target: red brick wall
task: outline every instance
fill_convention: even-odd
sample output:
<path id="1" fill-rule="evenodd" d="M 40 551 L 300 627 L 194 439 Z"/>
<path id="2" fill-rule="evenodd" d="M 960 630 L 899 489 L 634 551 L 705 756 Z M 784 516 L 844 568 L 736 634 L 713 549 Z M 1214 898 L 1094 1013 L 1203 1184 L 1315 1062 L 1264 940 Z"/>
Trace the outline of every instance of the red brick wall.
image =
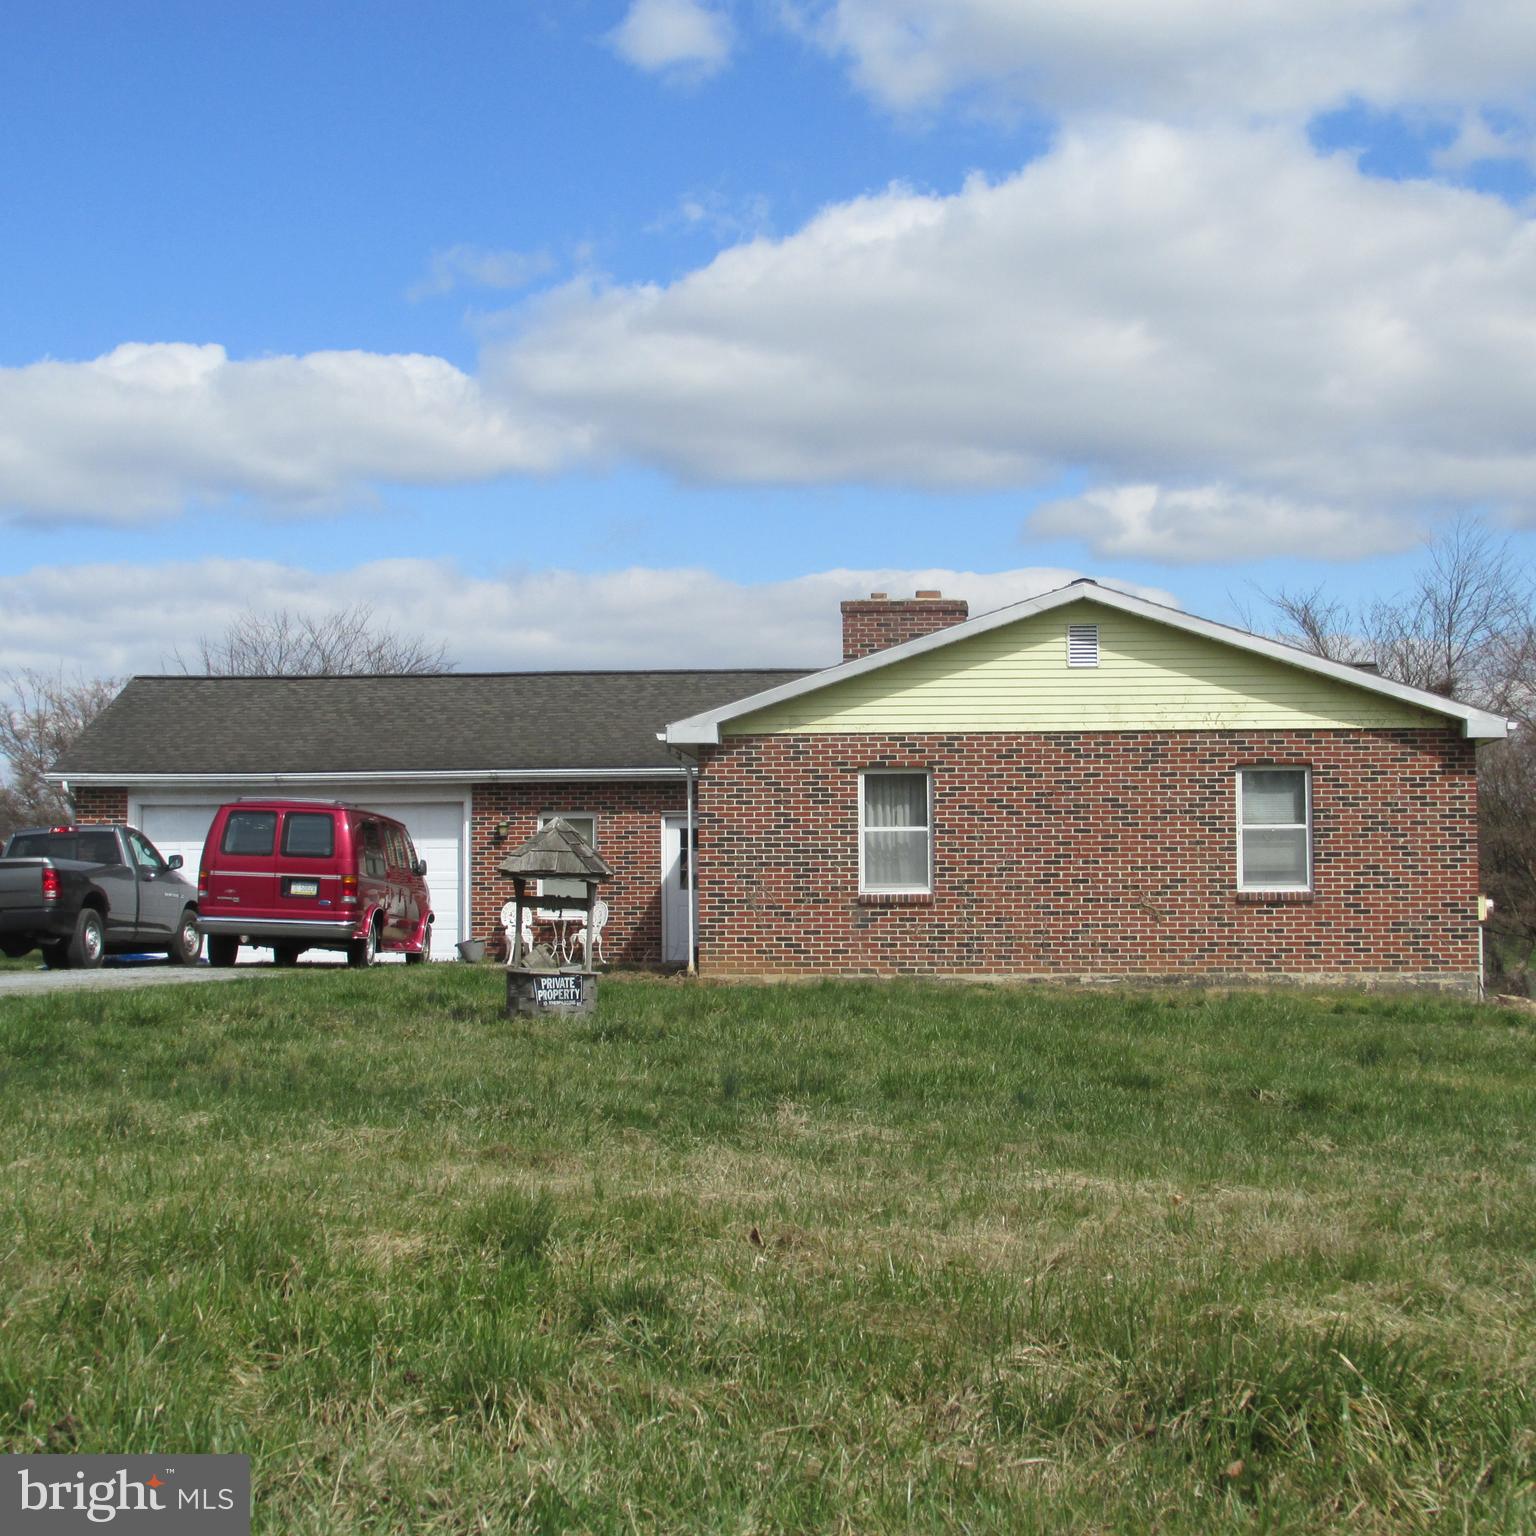
<path id="1" fill-rule="evenodd" d="M 968 618 L 968 603 L 964 600 L 931 597 L 899 600 L 884 598 L 844 601 L 841 605 L 843 636 L 843 661 L 849 661 L 963 622 Z"/>
<path id="2" fill-rule="evenodd" d="M 615 877 L 598 891 L 611 908 L 603 939 L 603 953 L 610 964 L 659 965 L 662 955 L 660 892 L 661 817 L 686 810 L 686 790 L 681 780 L 645 783 L 579 783 L 562 786 L 534 783 L 484 784 L 473 787 L 471 821 L 472 898 L 471 935 L 491 941 L 491 953 L 505 958 L 498 914 L 513 894 L 512 881 L 497 871 L 502 858 L 537 830 L 541 814 L 553 812 L 594 812 L 598 852 L 615 871 Z M 509 828 L 504 842 L 495 841 L 496 828 L 504 821 Z"/>
<path id="3" fill-rule="evenodd" d="M 125 822 L 127 818 L 127 790 L 119 787 L 76 786 L 72 791 L 76 820 L 80 822 Z"/>
<path id="4" fill-rule="evenodd" d="M 1071 977 L 1329 977 L 1470 984 L 1477 974 L 1475 746 L 1445 730 L 1350 732 L 911 736 L 816 735 L 735 738 L 708 752 L 700 779 L 700 964 L 707 973 L 987 973 Z M 1313 894 L 1241 896 L 1236 887 L 1235 772 L 1253 764 L 1303 765 L 1313 770 Z M 857 775 L 866 766 L 932 770 L 936 869 L 932 899 L 859 898 Z"/>

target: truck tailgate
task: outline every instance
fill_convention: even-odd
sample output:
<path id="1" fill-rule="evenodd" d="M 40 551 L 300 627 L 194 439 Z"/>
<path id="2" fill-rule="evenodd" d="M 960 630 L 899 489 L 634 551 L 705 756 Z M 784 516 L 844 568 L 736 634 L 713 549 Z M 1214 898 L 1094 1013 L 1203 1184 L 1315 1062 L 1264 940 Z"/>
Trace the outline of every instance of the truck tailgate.
<path id="1" fill-rule="evenodd" d="M 50 861 L 42 858 L 0 859 L 0 913 L 22 909 L 38 909 L 42 904 L 42 871 Z"/>

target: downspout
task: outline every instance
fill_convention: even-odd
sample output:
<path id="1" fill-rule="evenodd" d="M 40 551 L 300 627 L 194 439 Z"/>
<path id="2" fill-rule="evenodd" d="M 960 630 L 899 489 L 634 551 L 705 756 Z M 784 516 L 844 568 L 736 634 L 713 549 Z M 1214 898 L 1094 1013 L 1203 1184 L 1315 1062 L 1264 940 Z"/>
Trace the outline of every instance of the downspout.
<path id="1" fill-rule="evenodd" d="M 697 772 L 697 762 L 690 764 L 685 761 L 684 766 L 686 785 L 687 811 L 685 832 L 687 857 L 690 877 L 687 895 L 688 925 L 688 945 L 687 974 L 697 975 L 696 962 L 697 936 L 696 927 L 698 867 L 697 846 L 694 833 L 695 823 L 695 787 Z"/>
<path id="2" fill-rule="evenodd" d="M 1486 1000 L 1487 993 L 1486 974 L 1486 940 L 1487 924 L 1495 905 L 1494 900 L 1479 894 L 1478 900 L 1478 929 L 1479 945 L 1478 968 L 1478 990 L 1479 1000 Z"/>
<path id="3" fill-rule="evenodd" d="M 683 769 L 685 780 L 686 804 L 685 831 L 685 855 L 688 861 L 689 885 L 686 895 L 688 939 L 686 973 L 696 976 L 698 858 L 694 834 L 696 822 L 695 818 L 696 782 L 698 771 L 698 760 L 665 740 L 664 734 L 658 732 L 658 738 Z"/>

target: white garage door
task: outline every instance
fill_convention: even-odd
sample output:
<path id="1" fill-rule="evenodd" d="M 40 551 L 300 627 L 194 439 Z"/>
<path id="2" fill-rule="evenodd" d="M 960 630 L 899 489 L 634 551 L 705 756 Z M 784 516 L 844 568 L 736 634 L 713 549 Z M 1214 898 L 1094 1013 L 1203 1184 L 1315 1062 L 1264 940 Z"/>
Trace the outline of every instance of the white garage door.
<path id="1" fill-rule="evenodd" d="M 143 803 L 139 809 L 139 828 L 164 856 L 181 854 L 189 880 L 196 881 L 204 839 L 217 809 L 218 801 L 204 804 L 177 804 Z"/>
<path id="2" fill-rule="evenodd" d="M 460 918 L 465 861 L 462 856 L 464 808 L 460 802 L 378 802 L 354 801 L 399 820 L 408 828 L 419 856 L 426 860 L 435 920 L 433 948 L 436 959 L 452 960 L 461 937 Z M 190 878 L 196 879 L 203 844 L 219 802 L 186 803 L 143 801 L 136 806 L 139 827 L 165 856 L 181 853 Z M 297 791 L 283 798 L 335 798 L 318 792 L 309 796 Z"/>

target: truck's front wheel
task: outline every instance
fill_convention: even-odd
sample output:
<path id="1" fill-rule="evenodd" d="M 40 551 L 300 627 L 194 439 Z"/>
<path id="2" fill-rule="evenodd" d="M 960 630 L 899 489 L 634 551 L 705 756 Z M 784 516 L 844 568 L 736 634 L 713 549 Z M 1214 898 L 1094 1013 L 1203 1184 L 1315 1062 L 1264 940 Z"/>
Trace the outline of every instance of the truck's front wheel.
<path id="1" fill-rule="evenodd" d="M 169 957 L 173 963 L 184 965 L 195 965 L 201 957 L 203 939 L 198 927 L 196 913 L 189 909 L 183 913 L 173 936 L 169 951 Z"/>
<path id="2" fill-rule="evenodd" d="M 68 962 L 71 968 L 92 969 L 101 966 L 104 955 L 104 928 L 101 916 L 94 908 L 83 908 L 78 916 L 74 934 L 67 948 Z"/>

